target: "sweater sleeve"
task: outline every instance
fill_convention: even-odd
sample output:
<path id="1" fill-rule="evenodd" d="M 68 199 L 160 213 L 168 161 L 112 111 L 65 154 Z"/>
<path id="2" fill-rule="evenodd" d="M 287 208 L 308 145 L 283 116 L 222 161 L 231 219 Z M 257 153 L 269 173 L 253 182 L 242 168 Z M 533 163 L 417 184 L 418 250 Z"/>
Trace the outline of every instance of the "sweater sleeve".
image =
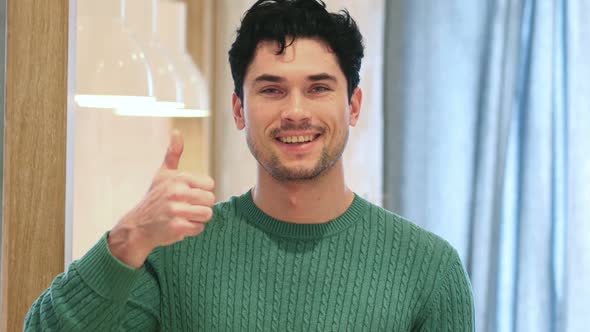
<path id="1" fill-rule="evenodd" d="M 443 332 L 451 331 L 456 332 L 473 332 L 475 327 L 473 300 L 471 286 L 463 266 L 457 253 L 453 248 L 446 273 L 442 276 L 434 294 L 428 310 L 419 331 L 426 332 L 440 331 Z"/>
<path id="2" fill-rule="evenodd" d="M 154 331 L 158 330 L 159 296 L 158 283 L 148 261 L 141 269 L 134 269 L 121 262 L 110 253 L 107 241 L 108 232 L 84 257 L 72 263 L 66 272 L 57 276 L 50 285 L 33 304 L 25 318 L 24 331 Z"/>

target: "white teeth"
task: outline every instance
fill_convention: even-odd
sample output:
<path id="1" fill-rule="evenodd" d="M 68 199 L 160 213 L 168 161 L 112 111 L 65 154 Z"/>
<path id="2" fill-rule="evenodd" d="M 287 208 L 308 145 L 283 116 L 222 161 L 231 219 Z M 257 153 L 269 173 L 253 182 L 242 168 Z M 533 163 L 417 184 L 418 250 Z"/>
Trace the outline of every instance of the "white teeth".
<path id="1" fill-rule="evenodd" d="M 294 136 L 280 137 L 279 140 L 284 143 L 301 143 L 311 141 L 314 139 L 314 135 L 309 135 L 307 136 Z"/>

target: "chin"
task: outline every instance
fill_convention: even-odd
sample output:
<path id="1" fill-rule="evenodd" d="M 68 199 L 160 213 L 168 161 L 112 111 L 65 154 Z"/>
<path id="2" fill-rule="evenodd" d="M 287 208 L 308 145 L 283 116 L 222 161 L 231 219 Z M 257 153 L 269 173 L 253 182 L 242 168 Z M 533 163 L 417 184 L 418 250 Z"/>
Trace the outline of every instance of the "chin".
<path id="1" fill-rule="evenodd" d="M 289 160 L 278 154 L 272 154 L 267 158 L 256 158 L 266 171 L 269 174 L 277 181 L 293 182 L 310 181 L 315 180 L 327 174 L 332 167 L 336 164 L 340 156 L 336 158 L 325 152 L 318 156 L 306 156 L 296 160 Z M 255 157 L 262 157 L 256 153 Z"/>
<path id="2" fill-rule="evenodd" d="M 267 172 L 275 179 L 279 181 L 295 182 L 310 181 L 314 180 L 319 178 L 326 173 L 327 169 L 321 167 L 316 163 L 313 167 L 295 166 L 290 167 L 285 165 L 278 166 L 274 165 L 268 165 L 266 168 Z"/>

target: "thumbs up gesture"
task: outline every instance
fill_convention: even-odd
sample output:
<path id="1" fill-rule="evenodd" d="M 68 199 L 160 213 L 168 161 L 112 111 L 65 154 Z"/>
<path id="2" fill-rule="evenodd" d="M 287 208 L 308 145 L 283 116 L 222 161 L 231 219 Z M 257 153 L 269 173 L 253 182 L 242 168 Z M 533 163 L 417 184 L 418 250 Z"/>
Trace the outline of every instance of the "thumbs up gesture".
<path id="1" fill-rule="evenodd" d="M 207 176 L 197 176 L 178 170 L 179 161 L 183 151 L 184 143 L 183 138 L 178 132 L 174 130 L 162 165 L 155 176 L 149 190 L 141 202 L 125 215 L 109 233 L 108 243 L 111 253 L 122 262 L 132 267 L 137 268 L 141 267 L 152 250 L 159 246 L 169 245 L 182 240 L 188 236 L 196 236 L 204 230 L 205 225 L 212 217 L 212 209 L 215 199 L 213 192 L 214 184 L 213 180 Z"/>

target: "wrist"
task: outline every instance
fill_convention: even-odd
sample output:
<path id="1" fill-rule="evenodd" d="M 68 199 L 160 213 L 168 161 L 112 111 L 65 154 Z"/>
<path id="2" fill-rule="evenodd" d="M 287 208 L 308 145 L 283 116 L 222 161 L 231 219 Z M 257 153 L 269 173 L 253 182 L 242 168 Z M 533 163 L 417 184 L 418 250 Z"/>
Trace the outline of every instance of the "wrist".
<path id="1" fill-rule="evenodd" d="M 141 268 L 153 248 L 145 245 L 145 241 L 141 241 L 135 232 L 131 228 L 119 225 L 117 225 L 109 232 L 107 240 L 109 249 L 112 255 L 120 261 L 125 264 L 136 269 Z"/>

